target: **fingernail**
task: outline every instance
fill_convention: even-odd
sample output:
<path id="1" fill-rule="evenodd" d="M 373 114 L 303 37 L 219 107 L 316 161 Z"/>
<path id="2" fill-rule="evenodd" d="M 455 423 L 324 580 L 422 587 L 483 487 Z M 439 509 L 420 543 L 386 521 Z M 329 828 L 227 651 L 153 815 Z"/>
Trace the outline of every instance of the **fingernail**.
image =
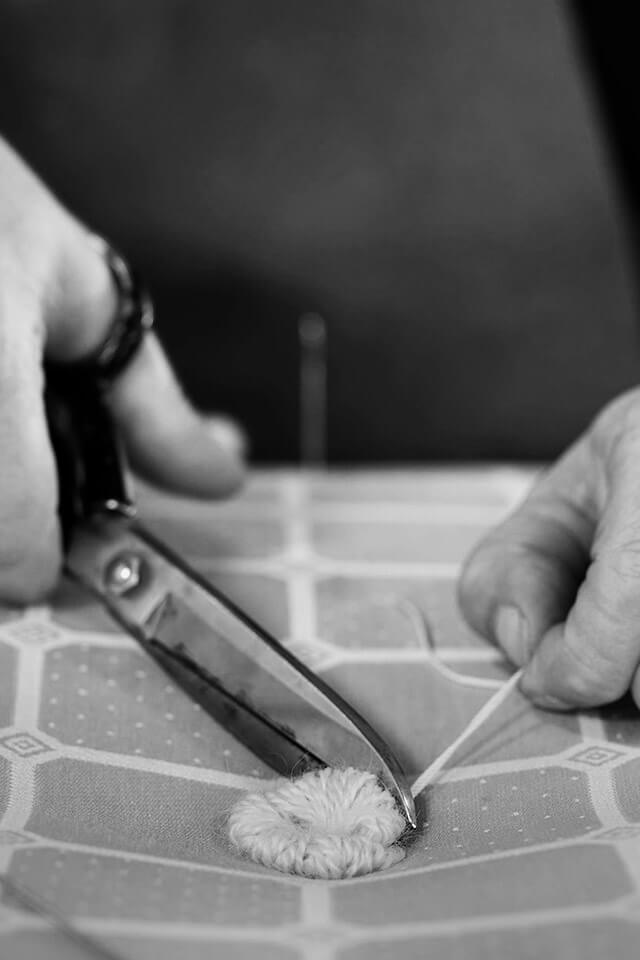
<path id="1" fill-rule="evenodd" d="M 527 628 L 526 621 L 517 607 L 510 605 L 498 607 L 494 620 L 494 631 L 495 639 L 510 661 L 518 666 L 522 666 L 526 659 L 526 636 Z"/>

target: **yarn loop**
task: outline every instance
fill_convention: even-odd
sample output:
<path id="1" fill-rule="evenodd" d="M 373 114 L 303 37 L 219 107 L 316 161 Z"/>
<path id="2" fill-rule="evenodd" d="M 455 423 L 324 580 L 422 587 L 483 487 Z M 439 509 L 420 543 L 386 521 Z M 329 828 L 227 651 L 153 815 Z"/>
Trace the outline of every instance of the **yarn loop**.
<path id="1" fill-rule="evenodd" d="M 406 823 L 396 806 L 393 798 L 372 773 L 351 768 L 327 768 L 307 773 L 294 781 L 282 780 L 275 789 L 245 796 L 234 806 L 229 819 L 229 836 L 232 844 L 255 861 L 272 868 L 310 878 L 337 879 L 352 877 L 386 868 L 404 859 L 404 850 L 395 843 L 405 830 Z"/>

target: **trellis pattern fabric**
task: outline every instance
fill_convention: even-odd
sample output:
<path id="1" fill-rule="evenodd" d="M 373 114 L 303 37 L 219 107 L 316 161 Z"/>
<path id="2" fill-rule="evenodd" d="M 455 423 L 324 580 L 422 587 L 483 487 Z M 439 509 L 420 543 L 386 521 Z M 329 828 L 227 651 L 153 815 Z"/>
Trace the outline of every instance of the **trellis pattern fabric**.
<path id="1" fill-rule="evenodd" d="M 417 799 L 421 822 L 402 862 L 382 873 L 347 881 L 311 881 L 279 874 L 239 858 L 228 845 L 225 820 L 234 799 L 270 780 L 271 772 L 216 725 L 81 592 L 65 583 L 49 606 L 0 613 L 0 870 L 127 960 L 258 960 L 418 960 L 560 957 L 586 960 L 635 955 L 640 917 L 640 719 L 631 703 L 570 716 L 536 710 L 516 692 L 456 755 L 435 784 Z M 413 781 L 459 732 L 510 673 L 498 653 L 464 627 L 455 606 L 455 579 L 462 558 L 477 538 L 519 500 L 531 481 L 530 473 L 503 468 L 488 470 L 334 474 L 257 473 L 241 498 L 220 506 L 142 493 L 141 514 L 152 527 L 348 697 L 391 743 Z M 58 960 L 88 956 L 6 895 L 0 901 L 0 957 L 4 960 Z M 409 611 L 422 611 L 437 657 Z"/>

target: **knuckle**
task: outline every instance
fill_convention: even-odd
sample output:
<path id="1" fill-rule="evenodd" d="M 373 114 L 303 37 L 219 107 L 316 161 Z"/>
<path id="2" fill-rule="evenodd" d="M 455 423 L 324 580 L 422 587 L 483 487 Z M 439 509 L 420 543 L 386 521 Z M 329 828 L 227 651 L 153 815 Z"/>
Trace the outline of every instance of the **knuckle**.
<path id="1" fill-rule="evenodd" d="M 591 706 L 607 703 L 617 699 L 625 693 L 631 680 L 627 666 L 627 661 L 614 642 L 603 641 L 603 634 L 596 636 L 591 632 L 583 631 L 569 647 L 566 652 L 565 666 L 562 672 L 562 681 L 565 697 L 578 705 Z"/>
<path id="2" fill-rule="evenodd" d="M 606 696 L 609 690 L 605 690 L 606 683 L 602 676 L 606 677 L 606 670 L 604 673 L 599 669 L 597 664 L 588 657 L 573 658 L 570 670 L 567 674 L 565 680 L 565 689 L 570 694 L 573 701 L 585 704 L 590 704 L 601 696 Z"/>

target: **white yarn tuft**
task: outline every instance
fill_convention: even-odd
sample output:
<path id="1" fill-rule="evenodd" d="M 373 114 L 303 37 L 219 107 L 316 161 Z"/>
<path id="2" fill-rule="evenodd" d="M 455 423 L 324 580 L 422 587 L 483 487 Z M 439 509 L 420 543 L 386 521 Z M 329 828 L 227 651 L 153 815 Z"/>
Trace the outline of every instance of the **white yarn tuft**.
<path id="1" fill-rule="evenodd" d="M 276 789 L 244 796 L 234 807 L 229 817 L 229 838 L 241 852 L 265 866 L 310 878 L 330 880 L 353 877 L 389 867 L 403 859 L 405 851 L 395 843 L 406 828 L 405 818 L 399 812 L 391 795 L 371 773 L 351 768 L 341 769 L 327 768 L 307 773 L 293 781 L 281 780 Z"/>

